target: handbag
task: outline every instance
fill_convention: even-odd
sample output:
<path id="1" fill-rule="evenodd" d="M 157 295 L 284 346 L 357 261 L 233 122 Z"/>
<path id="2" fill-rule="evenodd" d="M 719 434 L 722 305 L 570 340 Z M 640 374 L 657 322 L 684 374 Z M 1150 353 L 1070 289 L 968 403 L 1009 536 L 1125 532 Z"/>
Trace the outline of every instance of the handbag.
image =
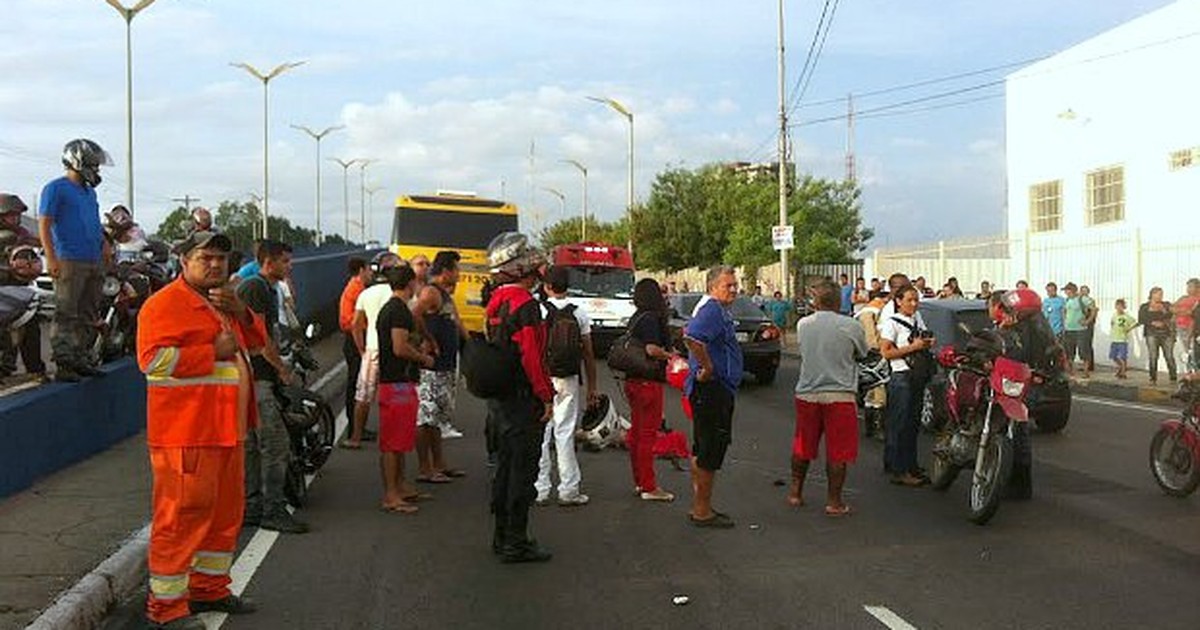
<path id="1" fill-rule="evenodd" d="M 666 361 L 650 357 L 646 351 L 646 343 L 634 337 L 632 333 L 637 323 L 647 314 L 643 312 L 630 322 L 625 332 L 616 338 L 610 347 L 607 358 L 607 363 L 610 369 L 624 373 L 624 377 L 662 382 L 666 382 Z"/>

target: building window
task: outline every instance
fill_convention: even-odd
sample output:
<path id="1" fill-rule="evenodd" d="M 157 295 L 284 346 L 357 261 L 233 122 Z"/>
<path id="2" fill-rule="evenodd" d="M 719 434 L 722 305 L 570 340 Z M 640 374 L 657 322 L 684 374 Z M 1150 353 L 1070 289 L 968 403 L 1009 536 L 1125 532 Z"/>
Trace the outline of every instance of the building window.
<path id="1" fill-rule="evenodd" d="M 1123 167 L 1117 166 L 1097 170 L 1087 173 L 1087 215 L 1088 225 L 1099 225 L 1124 220 L 1124 204 L 1125 200 L 1124 189 Z"/>
<path id="2" fill-rule="evenodd" d="M 1196 165 L 1198 156 L 1200 156 L 1200 147 L 1172 151 L 1169 156 L 1169 163 L 1171 172 L 1191 167 Z"/>
<path id="3" fill-rule="evenodd" d="M 1061 179 L 1032 185 L 1029 190 L 1030 228 L 1032 232 L 1043 232 L 1060 230 L 1062 226 Z"/>

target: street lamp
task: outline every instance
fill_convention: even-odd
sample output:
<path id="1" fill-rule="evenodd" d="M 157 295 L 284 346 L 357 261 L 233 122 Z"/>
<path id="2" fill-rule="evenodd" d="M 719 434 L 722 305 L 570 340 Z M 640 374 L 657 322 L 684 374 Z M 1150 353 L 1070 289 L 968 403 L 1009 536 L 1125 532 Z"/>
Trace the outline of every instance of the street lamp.
<path id="1" fill-rule="evenodd" d="M 586 242 L 586 234 L 588 210 L 588 171 L 587 167 L 578 161 L 573 159 L 564 159 L 563 162 L 571 165 L 580 171 L 582 175 L 582 185 L 581 236 L 581 242 Z"/>
<path id="2" fill-rule="evenodd" d="M 372 185 L 365 188 L 367 196 L 367 204 L 368 214 L 366 218 L 366 224 L 363 229 L 365 230 L 364 235 L 364 242 L 366 242 L 365 236 L 373 233 L 373 198 L 375 193 L 383 190 L 383 186 L 379 185 Z"/>
<path id="3" fill-rule="evenodd" d="M 627 248 L 632 256 L 633 252 L 633 227 L 632 210 L 634 203 L 634 117 L 631 110 L 619 102 L 611 98 L 589 96 L 588 99 L 606 105 L 626 118 L 629 126 L 628 139 L 628 152 L 627 156 L 628 168 L 627 193 L 627 210 L 628 234 Z"/>
<path id="4" fill-rule="evenodd" d="M 367 225 L 366 210 L 366 184 L 365 176 L 366 168 L 372 163 L 378 161 L 377 159 L 366 158 L 357 160 L 360 170 L 360 231 L 362 238 L 362 243 L 366 242 Z"/>
<path id="5" fill-rule="evenodd" d="M 351 222 L 348 201 L 348 168 L 355 164 L 360 160 L 356 159 L 345 160 L 338 158 L 331 158 L 331 160 L 343 168 L 343 190 L 344 212 L 345 227 L 343 236 L 348 243 L 350 240 L 350 228 Z"/>
<path id="6" fill-rule="evenodd" d="M 143 10 L 149 7 L 155 0 L 140 0 L 130 7 L 126 7 L 117 0 L 104 0 L 122 16 L 126 24 L 126 78 L 127 122 L 127 164 L 126 171 L 127 187 L 126 206 L 132 213 L 135 209 L 134 201 L 133 138 L 132 57 L 131 23 L 134 17 Z"/>
<path id="7" fill-rule="evenodd" d="M 315 140 L 316 146 L 316 172 L 315 176 L 316 182 L 316 244 L 319 248 L 322 244 L 323 238 L 321 216 L 321 205 L 322 201 L 320 168 L 321 158 L 321 140 L 330 133 L 345 128 L 340 125 L 326 128 L 320 132 L 316 132 L 306 126 L 293 124 L 291 127 L 305 133 Z"/>
<path id="8" fill-rule="evenodd" d="M 560 190 L 549 187 L 542 187 L 542 190 L 549 193 L 557 198 L 560 204 L 560 217 L 565 218 L 565 195 Z"/>
<path id="9" fill-rule="evenodd" d="M 246 62 L 230 63 L 233 67 L 241 68 L 262 82 L 264 90 L 263 111 L 263 147 L 264 151 L 263 162 L 263 176 L 264 174 L 262 215 L 263 228 L 262 233 L 264 239 L 268 237 L 269 174 L 269 118 L 268 114 L 269 92 L 269 82 L 276 77 L 293 68 L 303 65 L 306 61 L 286 62 L 277 66 L 272 70 L 265 74 Z"/>

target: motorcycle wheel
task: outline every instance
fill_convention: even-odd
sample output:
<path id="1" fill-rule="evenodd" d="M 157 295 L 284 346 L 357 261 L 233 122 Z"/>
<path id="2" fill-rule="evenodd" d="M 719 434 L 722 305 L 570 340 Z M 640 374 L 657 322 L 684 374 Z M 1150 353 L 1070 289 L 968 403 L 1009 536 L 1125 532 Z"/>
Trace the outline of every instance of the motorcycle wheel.
<path id="1" fill-rule="evenodd" d="M 1192 449 L 1185 433 L 1186 429 L 1174 429 L 1160 428 L 1151 440 L 1149 459 L 1151 471 L 1160 488 L 1168 495 L 1176 497 L 1186 497 L 1192 494 L 1200 484 L 1200 461 L 1197 461 L 1199 454 Z"/>
<path id="2" fill-rule="evenodd" d="M 326 463 L 334 447 L 335 435 L 335 420 L 330 406 L 323 401 L 319 401 L 312 411 L 316 416 L 316 420 L 308 430 L 306 438 L 309 454 L 306 468 L 308 473 L 315 473 Z"/>
<path id="3" fill-rule="evenodd" d="M 931 461 L 930 472 L 930 480 L 932 489 L 942 491 L 948 489 L 955 481 L 961 469 L 959 465 L 955 464 L 949 456 L 938 452 L 940 446 L 942 446 L 952 438 L 952 434 L 946 433 L 938 436 Z"/>
<path id="4" fill-rule="evenodd" d="M 285 480 L 284 492 L 287 502 L 295 508 L 303 507 L 307 501 L 307 497 L 308 491 L 303 464 L 293 457 L 289 463 Z"/>
<path id="5" fill-rule="evenodd" d="M 1013 450 L 1012 441 L 1001 433 L 990 435 L 988 443 L 983 452 L 984 461 L 981 469 L 983 474 L 978 476 L 973 474 L 969 497 L 969 520 L 978 525 L 984 525 L 993 517 L 998 508 L 1013 465 Z"/>

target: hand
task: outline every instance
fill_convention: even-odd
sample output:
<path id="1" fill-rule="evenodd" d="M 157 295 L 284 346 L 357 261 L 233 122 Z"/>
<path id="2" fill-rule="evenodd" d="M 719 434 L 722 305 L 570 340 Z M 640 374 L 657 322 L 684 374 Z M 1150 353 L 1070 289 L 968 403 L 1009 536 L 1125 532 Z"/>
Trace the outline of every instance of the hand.
<path id="1" fill-rule="evenodd" d="M 47 272 L 52 278 L 60 278 L 61 267 L 56 257 L 46 256 L 46 268 Z"/>
<path id="2" fill-rule="evenodd" d="M 235 334 L 229 331 L 222 331 L 217 336 L 214 343 L 216 359 L 223 361 L 233 358 L 237 353 L 239 349 L 239 343 Z"/>
<path id="3" fill-rule="evenodd" d="M 540 420 L 543 424 L 551 420 L 553 413 L 553 403 L 548 401 L 544 403 L 544 410 Z"/>
<path id="4" fill-rule="evenodd" d="M 296 376 L 290 369 L 285 366 L 284 368 L 278 371 L 280 381 L 285 385 L 290 385 L 294 384 L 296 380 Z"/>
<path id="5" fill-rule="evenodd" d="M 698 371 L 696 376 L 696 380 L 700 382 L 708 382 L 712 380 L 713 375 L 711 367 L 701 365 Z"/>
<path id="6" fill-rule="evenodd" d="M 432 368 L 435 362 L 435 358 L 429 354 L 422 354 L 420 361 L 421 365 L 426 368 Z"/>
<path id="7" fill-rule="evenodd" d="M 245 314 L 247 308 L 244 302 L 239 298 L 234 290 L 229 285 L 211 289 L 208 292 L 209 299 L 213 306 L 219 310 L 240 318 Z"/>

